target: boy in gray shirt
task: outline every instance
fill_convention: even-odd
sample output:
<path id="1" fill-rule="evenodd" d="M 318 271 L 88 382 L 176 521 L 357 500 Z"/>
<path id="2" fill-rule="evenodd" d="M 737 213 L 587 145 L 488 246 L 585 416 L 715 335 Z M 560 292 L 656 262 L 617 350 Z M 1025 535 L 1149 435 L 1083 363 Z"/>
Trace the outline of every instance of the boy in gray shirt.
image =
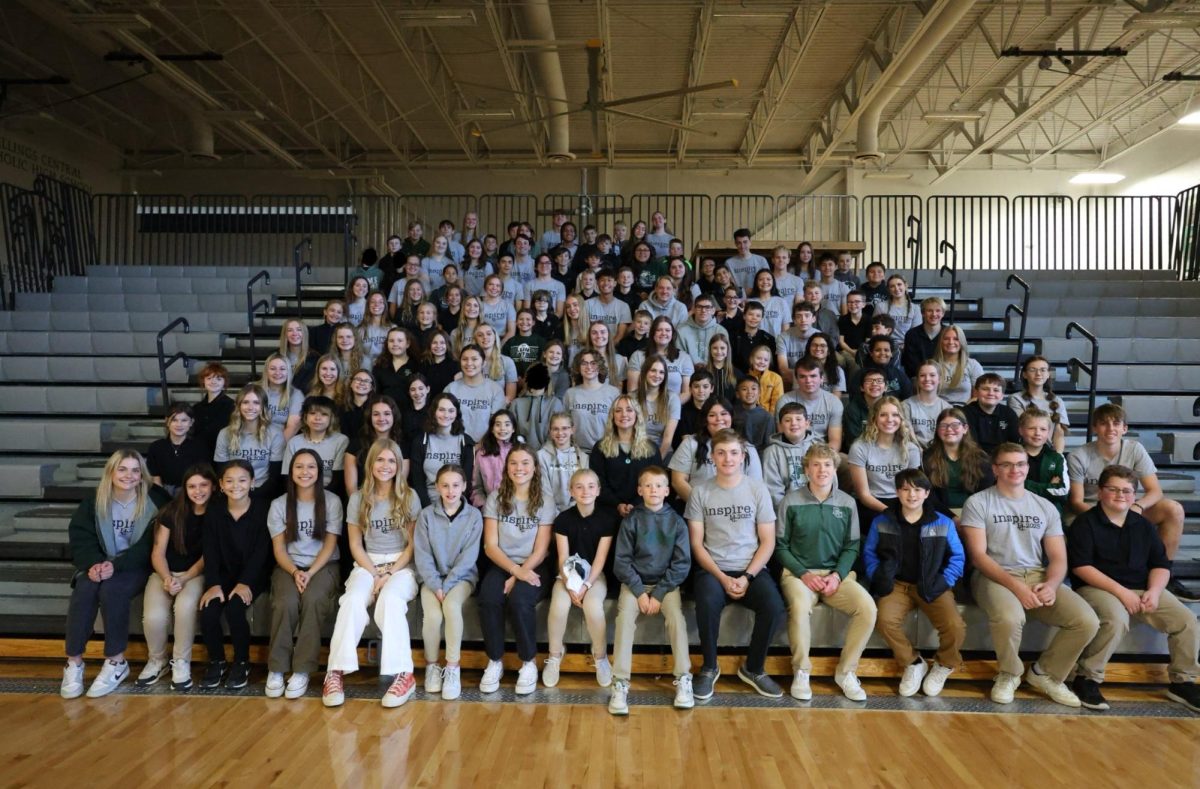
<path id="1" fill-rule="evenodd" d="M 997 484 L 966 499 L 960 520 L 966 549 L 975 570 L 971 585 L 977 602 L 987 614 L 999 668 L 990 697 L 996 704 L 1010 703 L 1022 679 L 1057 703 L 1080 708 L 1080 699 L 1064 684 L 1080 655 L 1098 631 L 1099 623 L 1095 613 L 1077 593 L 1061 585 L 1067 571 L 1067 555 L 1061 520 L 1053 504 L 1024 488 L 1029 466 L 1028 457 L 1021 446 L 1007 441 L 994 450 L 992 464 Z M 1023 625 L 1029 617 L 1058 628 L 1049 646 L 1026 671 L 1019 655 Z"/>

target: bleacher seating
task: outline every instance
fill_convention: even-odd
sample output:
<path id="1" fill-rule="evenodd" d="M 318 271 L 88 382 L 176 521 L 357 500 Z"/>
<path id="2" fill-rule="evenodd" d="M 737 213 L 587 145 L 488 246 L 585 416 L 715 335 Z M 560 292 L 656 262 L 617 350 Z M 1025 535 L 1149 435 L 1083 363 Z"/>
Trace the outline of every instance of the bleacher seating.
<path id="1" fill-rule="evenodd" d="M 106 455 L 119 445 L 145 449 L 161 432 L 155 334 L 181 314 L 191 322 L 192 334 L 172 333 L 165 339 L 166 352 L 182 351 L 200 360 L 219 358 L 231 369 L 233 387 L 246 380 L 248 365 L 245 283 L 259 270 L 253 267 L 105 267 L 89 267 L 88 276 L 60 278 L 51 294 L 22 294 L 14 311 L 0 313 L 0 573 L 0 632 L 61 634 L 71 568 L 66 562 L 66 527 L 75 502 L 90 493 Z M 1188 317 L 1185 297 L 1197 290 L 1194 283 L 1171 282 L 1169 272 L 1073 272 L 1067 284 L 1059 272 L 1019 272 L 1033 287 L 1025 355 L 1037 350 L 1050 357 L 1060 383 L 1069 384 L 1065 363 L 1070 356 L 1088 357 L 1084 341 L 1062 339 L 1067 323 L 1075 319 L 1101 338 L 1100 401 L 1122 402 L 1137 435 L 1159 462 L 1165 487 L 1190 513 L 1179 564 L 1195 578 L 1200 552 L 1200 503 L 1196 496 L 1200 409 L 1200 319 Z M 1017 322 L 1004 323 L 1004 306 L 1017 298 L 1003 288 L 1008 272 L 960 272 L 961 297 L 957 314 L 985 368 L 1011 378 Z M 273 267 L 271 285 L 256 285 L 255 299 L 271 295 L 275 313 L 256 320 L 259 360 L 272 350 L 282 321 L 295 314 L 294 271 L 289 267 Z M 317 269 L 305 279 L 303 311 L 309 323 L 317 321 L 325 298 L 340 291 L 341 269 Z M 842 615 L 821 605 L 814 617 L 814 647 L 840 647 L 844 631 Z M 1085 377 L 1062 390 L 1074 427 L 1068 447 L 1082 444 L 1087 406 Z M 1140 625 L 1127 636 L 1122 653 L 1165 653 L 1165 638 Z M 721 633 L 725 645 L 745 644 L 750 629 L 748 613 L 731 606 Z M 983 613 L 970 605 L 963 610 L 968 625 L 967 650 L 991 650 Z M 167 372 L 176 399 L 193 401 L 201 394 L 178 364 Z M 666 644 L 660 619 L 639 624 L 639 644 Z M 908 626 L 923 646 L 936 645 L 936 635 L 925 618 L 914 615 Z M 586 643 L 587 635 L 577 611 L 572 611 L 567 643 Z M 1035 650 L 1045 642 L 1047 629 L 1033 623 L 1025 631 L 1025 647 Z M 256 606 L 254 632 L 265 635 L 268 617 L 262 600 Z M 948 283 L 930 272 L 920 295 L 930 295 Z M 467 641 L 481 639 L 472 606 L 467 615 Z M 419 635 L 420 604 L 414 600 L 408 617 Z M 685 607 L 693 643 L 697 640 L 690 602 Z M 786 645 L 786 629 L 781 629 L 775 644 Z M 140 616 L 134 612 L 134 631 L 140 631 Z M 870 646 L 885 647 L 877 635 Z"/>

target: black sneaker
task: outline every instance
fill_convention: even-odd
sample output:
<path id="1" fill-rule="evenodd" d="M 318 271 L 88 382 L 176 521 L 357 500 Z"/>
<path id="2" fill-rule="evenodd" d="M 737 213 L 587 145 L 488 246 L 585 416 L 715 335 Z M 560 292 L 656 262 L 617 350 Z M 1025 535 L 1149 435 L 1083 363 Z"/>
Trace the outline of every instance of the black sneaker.
<path id="1" fill-rule="evenodd" d="M 236 661 L 232 664 L 225 682 L 226 689 L 240 689 L 246 687 L 250 671 L 250 664 L 246 661 Z"/>
<path id="2" fill-rule="evenodd" d="M 1167 693 L 1167 698 L 1180 704 L 1188 708 L 1194 712 L 1200 713 L 1200 685 L 1192 683 L 1172 683 L 1168 686 Z"/>
<path id="3" fill-rule="evenodd" d="M 1179 600 L 1187 602 L 1200 602 L 1200 594 L 1191 589 L 1176 578 L 1172 577 L 1165 588 Z"/>
<path id="4" fill-rule="evenodd" d="M 1072 683 L 1072 689 L 1078 698 L 1083 707 L 1093 710 L 1109 710 L 1110 706 L 1101 693 L 1100 684 L 1081 675 L 1077 675 Z"/>
<path id="5" fill-rule="evenodd" d="M 228 667 L 227 661 L 222 660 L 220 661 L 210 661 L 207 666 L 203 677 L 199 683 L 199 687 L 203 689 L 211 689 L 220 687 L 222 679 Z"/>
<path id="6" fill-rule="evenodd" d="M 766 673 L 752 674 L 744 665 L 738 668 L 737 677 L 750 686 L 761 695 L 770 698 L 780 698 L 783 694 L 782 688 Z"/>
<path id="7" fill-rule="evenodd" d="M 713 696 L 715 683 L 720 676 L 720 672 L 719 668 L 708 669 L 703 667 L 693 680 L 693 697 L 697 700 L 705 700 L 709 699 Z"/>

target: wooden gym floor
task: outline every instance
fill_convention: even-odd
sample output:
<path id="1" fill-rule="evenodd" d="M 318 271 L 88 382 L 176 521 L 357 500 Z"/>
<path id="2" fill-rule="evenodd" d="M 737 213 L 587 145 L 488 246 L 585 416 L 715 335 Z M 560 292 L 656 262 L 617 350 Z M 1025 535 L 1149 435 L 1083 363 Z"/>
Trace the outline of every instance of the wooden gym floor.
<path id="1" fill-rule="evenodd" d="M 898 699 L 893 681 L 869 680 L 863 684 L 871 695 L 864 710 L 838 697 L 830 680 L 814 680 L 814 703 L 762 700 L 735 680 L 721 679 L 714 701 L 688 712 L 671 709 L 668 680 L 635 677 L 629 717 L 613 718 L 603 705 L 607 697 L 587 674 L 565 675 L 559 687 L 519 701 L 510 693 L 515 672 L 507 672 L 499 702 L 472 691 L 479 672 L 465 670 L 463 701 L 424 700 L 421 693 L 401 709 L 385 710 L 377 702 L 383 687 L 370 669 L 348 679 L 346 705 L 326 710 L 318 700 L 320 675 L 314 675 L 309 697 L 294 701 L 263 698 L 261 669 L 243 694 L 173 693 L 162 685 L 146 692 L 127 685 L 106 699 L 65 701 L 56 696 L 61 664 L 44 661 L 0 661 L 0 785 L 7 787 L 299 786 L 519 786 L 523 787 L 706 786 L 955 786 L 1200 786 L 1200 717 L 1159 699 L 1154 687 L 1110 686 L 1105 690 L 1115 710 L 1105 713 L 1067 711 L 1022 692 L 1011 713 L 995 713 L 985 698 L 987 682 L 951 682 L 939 700 Z"/>

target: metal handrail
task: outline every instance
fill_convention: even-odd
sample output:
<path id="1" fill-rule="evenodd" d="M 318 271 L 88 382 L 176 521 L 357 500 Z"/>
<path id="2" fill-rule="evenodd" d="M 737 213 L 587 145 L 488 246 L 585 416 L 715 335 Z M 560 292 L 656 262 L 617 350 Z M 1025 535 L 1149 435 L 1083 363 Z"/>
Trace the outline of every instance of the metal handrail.
<path id="1" fill-rule="evenodd" d="M 906 241 L 906 246 L 913 249 L 912 280 L 910 287 L 910 300 L 917 300 L 917 282 L 921 256 L 921 219 L 911 214 L 907 217 L 906 225 L 911 233 Z M 915 224 L 915 231 L 912 229 Z"/>
<path id="2" fill-rule="evenodd" d="M 950 253 L 950 263 L 941 265 L 940 274 L 944 275 L 949 270 L 951 281 L 951 286 L 949 312 L 950 323 L 954 323 L 954 315 L 956 302 L 957 282 L 957 264 L 956 259 L 957 255 L 955 246 L 951 243 L 943 239 L 939 244 L 939 253 L 944 255 L 948 250 Z"/>
<path id="3" fill-rule="evenodd" d="M 1020 371 L 1026 335 L 1027 315 L 1031 289 L 1030 285 L 1021 277 L 1016 274 L 1010 274 L 1006 281 L 1006 290 L 1010 290 L 1015 281 L 1023 290 L 1022 304 L 1018 306 L 1011 303 L 1006 307 L 1005 316 L 1006 324 L 1011 311 L 1015 312 L 1021 316 L 1019 335 L 1019 340 L 1015 355 L 1014 372 L 1013 381 L 1020 390 Z"/>
<path id="4" fill-rule="evenodd" d="M 266 297 L 254 303 L 253 296 L 253 285 L 260 280 L 265 280 L 266 284 L 270 284 L 270 276 L 268 271 L 264 268 L 248 281 L 246 288 L 247 320 L 250 348 L 250 353 L 252 372 L 252 378 L 257 377 L 256 360 L 256 348 L 254 318 L 256 313 L 260 307 L 270 307 L 272 302 Z"/>
<path id="5" fill-rule="evenodd" d="M 305 237 L 294 248 L 293 257 L 295 276 L 296 319 L 302 319 L 301 277 L 301 270 L 304 269 L 311 277 L 312 271 L 312 266 L 311 261 L 307 262 L 302 262 L 302 250 L 306 248 L 311 253 L 313 241 L 311 237 Z"/>
<path id="6" fill-rule="evenodd" d="M 170 323 L 157 333 L 156 341 L 161 393 L 164 407 L 168 407 L 171 405 L 169 389 L 166 374 L 167 369 L 177 361 L 181 361 L 186 369 L 190 366 L 190 361 L 185 351 L 178 351 L 168 359 L 165 357 L 164 342 L 164 337 L 176 327 L 181 325 L 185 334 L 190 333 L 190 323 L 186 318 L 181 316 Z"/>
<path id="7" fill-rule="evenodd" d="M 1089 365 L 1076 357 L 1069 359 L 1067 363 L 1069 371 L 1077 369 L 1086 372 L 1090 378 L 1088 408 L 1088 423 L 1086 439 L 1089 444 L 1092 438 L 1091 416 L 1095 409 L 1096 393 L 1098 380 L 1099 352 L 1099 345 L 1097 337 L 1077 322 L 1073 321 L 1067 325 L 1065 333 L 1066 339 L 1073 339 L 1071 330 L 1076 330 L 1092 344 L 1091 364 Z"/>

